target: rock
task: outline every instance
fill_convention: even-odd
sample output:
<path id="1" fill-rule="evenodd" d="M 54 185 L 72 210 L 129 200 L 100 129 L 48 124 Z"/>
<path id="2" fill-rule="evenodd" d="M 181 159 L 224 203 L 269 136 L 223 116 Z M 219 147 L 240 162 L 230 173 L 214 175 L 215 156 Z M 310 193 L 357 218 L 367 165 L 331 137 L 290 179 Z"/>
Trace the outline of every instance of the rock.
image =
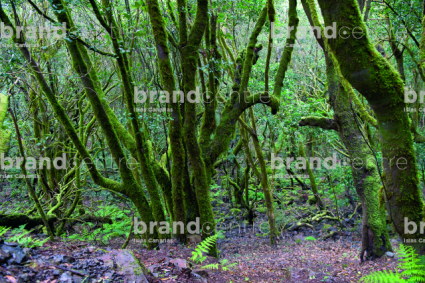
<path id="1" fill-rule="evenodd" d="M 208 278 L 209 276 L 208 272 L 206 271 L 208 270 L 202 269 L 195 269 L 191 272 L 194 273 L 195 273 L 199 275 L 204 278 Z"/>
<path id="2" fill-rule="evenodd" d="M 151 272 L 149 273 L 153 273 L 157 271 L 158 271 L 159 267 L 159 265 L 152 265 L 148 267 L 148 270 Z"/>
<path id="3" fill-rule="evenodd" d="M 216 206 L 218 202 L 215 200 L 214 199 L 211 203 L 211 206 L 215 207 Z"/>
<path id="4" fill-rule="evenodd" d="M 110 279 L 115 275 L 115 272 L 113 271 L 111 272 L 106 272 L 104 275 L 105 278 Z"/>
<path id="5" fill-rule="evenodd" d="M 68 272 L 64 272 L 60 277 L 58 282 L 62 282 L 71 283 L 73 282 L 73 279 L 70 273 Z"/>
<path id="6" fill-rule="evenodd" d="M 73 282 L 76 283 L 82 283 L 84 279 L 82 277 L 75 274 L 72 276 L 72 278 Z M 104 282 L 106 283 L 106 279 Z"/>
<path id="7" fill-rule="evenodd" d="M 12 242 L 4 242 L 4 246 L 5 245 L 12 247 L 17 247 L 18 245 L 18 243 Z"/>
<path id="8" fill-rule="evenodd" d="M 19 274 L 19 278 L 24 282 L 26 282 L 30 281 L 30 277 L 28 273 L 24 273 L 20 275 Z"/>
<path id="9" fill-rule="evenodd" d="M 29 254 L 32 250 L 31 248 L 24 248 L 22 249 L 25 254 Z"/>
<path id="10" fill-rule="evenodd" d="M 7 259 L 11 257 L 11 254 L 10 253 L 5 251 L 1 249 L 0 250 L 0 263 L 2 263 L 6 261 Z"/>
<path id="11" fill-rule="evenodd" d="M 75 262 L 75 259 L 72 257 L 65 255 L 55 255 L 51 258 L 53 258 L 54 263 L 58 264 L 61 263 L 71 263 Z"/>
<path id="12" fill-rule="evenodd" d="M 386 252 L 386 256 L 392 258 L 394 257 L 394 253 L 390 252 Z"/>
<path id="13" fill-rule="evenodd" d="M 148 274 L 149 272 L 143 264 L 135 257 L 131 251 L 127 250 L 116 250 L 114 249 L 97 258 L 102 261 L 103 261 L 105 265 L 112 267 L 116 267 L 116 272 L 126 278 L 127 282 L 148 283 L 148 282 L 144 274 Z"/>
<path id="14" fill-rule="evenodd" d="M 11 264 L 13 263 L 20 264 L 26 261 L 26 255 L 20 248 L 16 248 L 15 251 L 12 252 L 12 260 L 9 259 L 9 263 Z"/>
<path id="15" fill-rule="evenodd" d="M 170 260 L 170 263 L 174 264 L 174 265 L 179 267 L 180 268 L 187 268 L 187 265 L 186 260 L 182 259 L 177 259 L 179 258 Z"/>
<path id="16" fill-rule="evenodd" d="M 200 236 L 198 235 L 191 235 L 187 237 L 189 243 L 193 243 L 197 244 L 201 242 L 202 240 Z"/>

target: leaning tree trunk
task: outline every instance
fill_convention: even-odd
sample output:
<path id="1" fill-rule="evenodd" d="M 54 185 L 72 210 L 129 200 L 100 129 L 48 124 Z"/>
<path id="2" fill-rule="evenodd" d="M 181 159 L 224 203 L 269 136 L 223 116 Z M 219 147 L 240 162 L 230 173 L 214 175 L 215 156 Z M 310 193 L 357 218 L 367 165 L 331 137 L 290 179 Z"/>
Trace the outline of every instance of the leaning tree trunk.
<path id="1" fill-rule="evenodd" d="M 317 38 L 319 44 L 323 49 L 325 53 L 327 82 L 330 99 L 334 112 L 334 120 L 314 117 L 303 118 L 300 122 L 300 126 L 310 125 L 317 126 L 325 129 L 337 131 L 349 154 L 351 161 L 351 169 L 355 187 L 363 208 L 362 223 L 362 251 L 360 257 L 363 262 L 364 251 L 368 251 L 368 256 L 380 256 L 387 250 L 391 250 L 388 234 L 386 227 L 385 212 L 384 208 L 380 204 L 378 196 L 381 185 L 379 168 L 377 166 L 374 155 L 366 137 L 368 136 L 357 125 L 356 117 L 357 113 L 353 113 L 354 109 L 350 102 L 350 96 L 355 95 L 351 87 L 336 68 L 328 52 L 325 47 L 326 43 L 321 38 Z M 301 1 L 312 26 L 320 26 L 315 11 L 311 11 L 305 0 Z M 357 169 L 355 162 L 359 159 L 368 162 L 363 166 Z"/>
<path id="2" fill-rule="evenodd" d="M 383 166 L 386 174 L 384 190 L 387 202 L 387 208 L 391 215 L 395 230 L 402 240 L 411 239 L 418 243 L 412 244 L 420 254 L 425 254 L 425 246 L 419 243 L 419 239 L 424 236 L 419 233 L 405 233 L 405 218 L 419 226 L 420 222 L 424 220 L 424 204 L 420 196 L 419 183 L 413 139 L 410 128 L 411 122 L 404 110 L 405 105 L 403 101 L 404 91 L 404 84 L 399 74 L 375 49 L 372 45 L 367 34 L 367 29 L 361 17 L 358 3 L 354 0 L 339 1 L 335 0 L 318 0 L 326 26 L 331 26 L 335 21 L 338 27 L 345 27 L 351 30 L 361 28 L 365 36 L 354 38 L 350 37 L 346 39 L 339 37 L 328 39 L 330 47 L 340 65 L 342 74 L 354 88 L 358 90 L 367 100 L 376 116 L 382 143 Z"/>

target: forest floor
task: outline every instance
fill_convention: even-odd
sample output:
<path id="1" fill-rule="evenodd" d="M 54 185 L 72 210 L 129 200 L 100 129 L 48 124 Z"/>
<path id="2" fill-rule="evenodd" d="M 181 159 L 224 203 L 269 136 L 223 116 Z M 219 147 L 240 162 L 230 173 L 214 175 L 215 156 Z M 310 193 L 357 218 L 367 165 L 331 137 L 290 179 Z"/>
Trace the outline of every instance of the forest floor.
<path id="1" fill-rule="evenodd" d="M 225 233 L 224 239 L 218 239 L 219 260 L 210 256 L 201 264 L 194 264 L 190 259 L 197 243 L 191 243 L 187 245 L 177 244 L 174 240 L 160 244 L 156 250 L 148 250 L 141 244 L 139 239 L 132 239 L 127 247 L 134 255 L 120 249 L 125 241 L 124 237 L 111 238 L 107 243 L 89 241 L 71 240 L 65 237 L 54 242 L 48 241 L 43 247 L 32 249 L 25 249 L 0 241 L 0 283 L 12 282 L 73 283 L 104 282 L 132 282 L 122 269 L 117 269 L 114 256 L 112 262 L 107 260 L 109 255 L 115 253 L 126 263 L 134 261 L 134 256 L 146 267 L 143 271 L 149 283 L 166 282 L 298 282 L 360 282 L 361 277 L 375 271 L 395 270 L 397 266 L 397 252 L 400 242 L 395 239 L 390 240 L 396 255 L 385 255 L 378 259 L 360 264 L 359 256 L 361 241 L 361 214 L 358 210 L 353 217 L 347 216 L 353 213 L 353 207 L 347 207 L 346 211 L 340 211 L 343 229 L 336 229 L 335 222 L 324 220 L 313 225 L 313 228 L 301 227 L 293 231 L 283 231 L 275 248 L 270 247 L 268 236 L 258 227 L 267 222 L 265 213 L 257 213 L 254 224 L 255 228 L 247 226 L 233 215 L 231 206 L 227 203 L 214 203 L 214 211 L 222 225 L 218 228 Z M 228 264 L 237 263 L 229 270 L 205 270 L 200 267 L 217 262 L 228 259 Z M 298 203 L 296 215 L 304 215 L 306 210 L 315 215 L 314 207 L 310 207 L 306 204 Z M 333 236 L 325 240 L 322 239 L 330 231 L 336 231 Z M 45 235 L 33 234 L 33 238 L 45 238 Z M 11 251 L 8 257 L 1 253 L 7 249 Z M 14 259 L 23 253 L 27 254 L 25 258 Z M 135 282 L 147 282 L 136 279 Z M 4 240 L 8 241 L 7 234 Z"/>
<path id="2" fill-rule="evenodd" d="M 338 240 L 329 239 L 325 241 L 305 241 L 302 234 L 282 236 L 277 248 L 270 248 L 268 239 L 247 233 L 240 237 L 219 241 L 220 259 L 226 259 L 231 263 L 238 263 L 230 271 L 216 270 L 199 271 L 200 265 L 192 265 L 190 258 L 195 244 L 186 246 L 173 243 L 159 244 L 159 250 L 145 250 L 137 240 L 132 240 L 127 248 L 140 260 L 151 273 L 145 273 L 148 282 L 306 282 L 360 282 L 360 277 L 373 271 L 384 270 L 394 270 L 397 265 L 397 257 L 390 258 L 385 255 L 381 258 L 360 264 L 359 257 L 360 248 L 358 241 L 347 240 L 342 237 Z M 33 249 L 29 254 L 27 262 L 20 265 L 12 265 L 3 264 L 0 268 L 0 276 L 9 281 L 0 279 L 0 282 L 41 282 L 45 283 L 68 282 L 126 282 L 121 280 L 127 277 L 120 272 L 114 272 L 112 266 L 108 266 L 100 259 L 105 252 L 114 249 L 121 249 L 124 239 L 113 239 L 108 246 L 89 246 L 84 242 L 67 242 L 59 241 L 54 243 L 48 242 L 41 248 Z M 202 265 L 219 262 L 216 258 L 209 257 Z M 84 274 L 92 276 L 90 280 L 84 281 Z M 393 240 L 393 247 L 397 250 L 398 242 Z M 204 278 L 199 278 L 199 274 Z M 194 270 L 195 274 L 190 271 Z"/>
<path id="3" fill-rule="evenodd" d="M 349 282 L 359 282 L 361 277 L 373 271 L 392 270 L 397 266 L 397 259 L 384 256 L 378 259 L 360 264 L 359 255 L 360 246 L 350 241 L 341 240 L 335 241 L 331 240 L 321 241 L 302 241 L 297 243 L 297 239 L 303 239 L 302 235 L 292 238 L 283 239 L 276 248 L 271 248 L 267 239 L 251 235 L 245 237 L 236 238 L 226 243 L 220 244 L 221 258 L 227 259 L 231 263 L 238 263 L 235 267 L 228 271 L 216 270 L 208 270 L 209 282 L 334 282 L 338 283 Z M 135 253 L 148 268 L 158 274 L 163 274 L 157 277 L 150 277 L 151 282 L 192 282 L 181 278 L 173 278 L 177 273 L 171 272 L 169 261 L 176 258 L 190 261 L 192 248 L 163 244 L 160 251 L 141 251 L 133 247 Z M 209 258 L 202 265 L 219 262 L 213 258 Z M 397 243 L 393 243 L 394 248 L 398 247 Z M 192 268 L 199 268 L 198 266 Z"/>
<path id="4" fill-rule="evenodd" d="M 302 241 L 298 243 L 293 239 L 285 239 L 274 249 L 270 248 L 266 239 L 249 235 L 219 245 L 222 258 L 228 259 L 230 263 L 238 263 L 235 267 L 228 271 L 216 270 L 208 270 L 201 276 L 206 277 L 202 282 L 332 282 L 340 283 L 347 282 L 359 282 L 362 275 L 368 274 L 372 271 L 385 270 L 394 270 L 397 264 L 396 257 L 388 258 L 387 256 L 360 264 L 358 255 L 359 251 L 358 245 L 342 240 L 335 241 L 331 240 L 323 241 Z M 11 282 L 42 282 L 46 283 L 65 282 L 83 282 L 84 278 L 78 275 L 85 274 L 91 275 L 94 280 L 85 282 L 118 282 L 126 277 L 117 275 L 111 278 L 111 268 L 96 266 L 97 259 L 102 255 L 102 251 L 105 247 L 88 246 L 84 243 L 48 242 L 44 247 L 32 251 L 29 261 L 24 265 L 11 265 L 0 268 L 0 273 Z M 201 282 L 191 275 L 190 269 L 197 269 L 199 265 L 193 267 L 190 261 L 192 247 L 169 243 L 160 245 L 160 250 L 149 251 L 140 247 L 139 243 L 132 241 L 128 247 L 134 254 L 153 274 L 146 276 L 149 282 Z M 113 248 L 118 248 L 122 245 L 122 241 L 115 241 L 106 250 Z M 203 264 L 217 263 L 216 259 L 209 257 Z M 72 276 L 72 281 L 66 281 L 65 272 Z M 57 261 L 58 255 L 64 255 L 65 260 Z"/>

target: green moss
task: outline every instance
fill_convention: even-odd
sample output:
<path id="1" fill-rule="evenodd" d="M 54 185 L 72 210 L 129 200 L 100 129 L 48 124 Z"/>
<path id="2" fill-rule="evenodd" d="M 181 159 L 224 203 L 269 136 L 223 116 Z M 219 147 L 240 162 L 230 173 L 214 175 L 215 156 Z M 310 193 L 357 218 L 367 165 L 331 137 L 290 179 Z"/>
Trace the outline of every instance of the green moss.
<path id="1" fill-rule="evenodd" d="M 1 126 L 2 127 L 7 114 L 8 104 L 8 96 L 6 96 L 2 94 L 0 94 L 0 155 L 1 153 L 6 154 L 8 151 L 11 138 L 11 131 L 1 129 Z"/>

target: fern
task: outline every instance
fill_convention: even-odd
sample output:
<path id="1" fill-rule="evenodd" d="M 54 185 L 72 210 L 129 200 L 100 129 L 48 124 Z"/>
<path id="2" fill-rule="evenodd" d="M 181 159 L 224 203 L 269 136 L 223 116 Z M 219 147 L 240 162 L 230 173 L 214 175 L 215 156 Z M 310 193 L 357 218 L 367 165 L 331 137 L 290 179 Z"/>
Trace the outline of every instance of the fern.
<path id="1" fill-rule="evenodd" d="M 405 270 L 401 274 L 397 272 L 387 271 L 380 271 L 372 273 L 361 278 L 361 281 L 365 282 L 378 283 L 401 283 L 405 282 L 410 283 L 414 283 L 425 282 L 425 256 L 418 257 L 414 250 L 411 246 L 400 245 L 400 249 L 399 254 L 400 255 L 398 268 Z"/>
<path id="2" fill-rule="evenodd" d="M 202 263 L 207 257 L 202 255 L 204 254 L 202 253 L 208 253 L 208 252 L 215 244 L 217 240 L 218 236 L 218 234 L 216 234 L 214 235 L 209 237 L 200 243 L 198 245 L 192 253 L 192 257 L 191 260 L 196 263 Z"/>
<path id="3" fill-rule="evenodd" d="M 26 224 L 24 224 L 15 229 L 11 230 L 11 234 L 8 240 L 12 242 L 16 242 L 21 246 L 28 248 L 32 248 L 39 247 L 43 246 L 49 239 L 50 238 L 47 238 L 43 240 L 39 240 L 32 238 L 29 234 L 34 230 L 26 230 L 24 229 Z M 0 228 L 0 234 L 1 236 L 4 232 L 8 230 L 9 229 Z"/>
<path id="4" fill-rule="evenodd" d="M 203 266 L 202 268 L 205 269 L 217 269 L 218 271 L 219 267 L 219 263 L 214 263 L 216 264 L 211 264 Z"/>
<path id="5" fill-rule="evenodd" d="M 1 236 L 7 232 L 10 228 L 4 227 L 5 226 L 0 226 L 0 236 Z"/>
<path id="6" fill-rule="evenodd" d="M 198 245 L 192 253 L 192 257 L 191 260 L 195 263 L 201 263 L 201 264 L 206 260 L 207 256 L 204 256 L 203 253 L 208 253 L 209 250 L 215 245 L 218 238 L 222 238 L 224 236 L 220 232 L 216 234 L 205 239 L 205 240 L 198 244 Z M 237 265 L 237 263 L 234 263 L 227 265 L 228 261 L 227 259 L 223 259 L 218 263 L 210 264 L 200 267 L 203 269 L 215 269 L 219 270 L 220 265 L 223 271 L 227 271 L 231 268 Z"/>

